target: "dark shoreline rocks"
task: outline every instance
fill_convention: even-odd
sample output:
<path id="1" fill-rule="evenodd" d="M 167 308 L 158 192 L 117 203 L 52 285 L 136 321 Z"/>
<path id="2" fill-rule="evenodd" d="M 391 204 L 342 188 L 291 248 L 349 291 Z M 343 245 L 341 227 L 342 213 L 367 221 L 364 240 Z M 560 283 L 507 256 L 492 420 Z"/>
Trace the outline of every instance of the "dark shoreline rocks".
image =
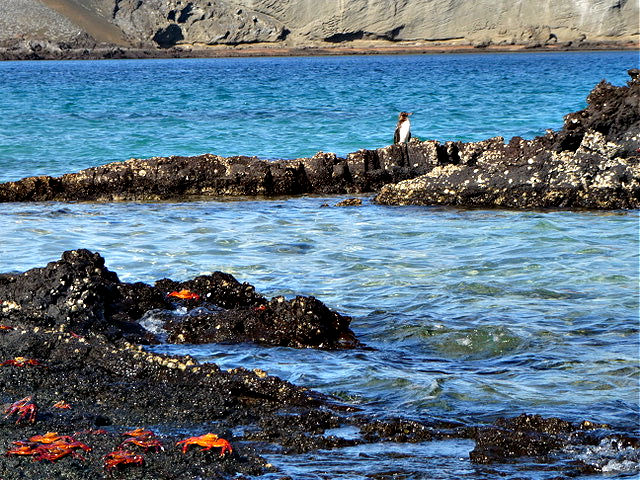
<path id="1" fill-rule="evenodd" d="M 72 42 L 57 42 L 45 39 L 37 39 L 6 41 L 0 43 L 0 61 L 67 60 L 157 59 L 194 58 L 280 57 L 315 56 L 437 54 L 501 53 L 522 52 L 554 52 L 621 51 L 634 50 L 638 47 L 633 42 L 595 41 L 567 42 L 562 44 L 502 45 L 484 44 L 451 46 L 446 43 L 430 42 L 417 46 L 412 42 L 406 43 L 389 41 L 384 45 L 374 45 L 368 46 L 352 45 L 348 42 L 333 44 L 290 46 L 282 46 L 275 44 L 255 46 L 251 44 L 207 47 L 186 45 L 161 48 L 154 44 L 135 46 L 126 46 L 96 42 L 90 37 L 82 36 Z"/>
<path id="2" fill-rule="evenodd" d="M 632 435 L 588 422 L 574 424 L 561 419 L 524 415 L 510 419 L 499 419 L 492 425 L 469 425 L 449 420 L 388 417 L 383 410 L 366 413 L 353 406 L 269 375 L 265 371 L 236 368 L 224 371 L 214 364 L 201 364 L 191 357 L 153 353 L 144 344 L 158 340 L 136 323 L 137 318 L 159 306 L 172 308 L 177 305 L 164 292 L 171 287 L 199 293 L 200 298 L 177 299 L 188 310 L 207 309 L 213 312 L 255 309 L 263 313 L 274 307 L 276 324 L 293 316 L 304 298 L 303 317 L 309 312 L 327 312 L 313 297 L 299 297 L 289 304 L 276 298 L 268 302 L 248 284 L 240 284 L 230 275 L 219 273 L 183 282 L 161 280 L 154 285 L 120 283 L 116 274 L 107 270 L 100 255 L 83 250 L 65 252 L 60 261 L 19 274 L 0 274 L 0 402 L 6 415 L 0 416 L 0 479 L 9 480 L 28 478 L 66 478 L 76 480 L 105 476 L 104 457 L 123 441 L 125 432 L 139 427 L 153 431 L 164 450 L 157 451 L 134 450 L 145 458 L 142 465 L 124 465 L 113 470 L 113 476 L 143 479 L 227 479 L 265 474 L 277 470 L 261 456 L 271 452 L 291 454 L 385 442 L 415 443 L 460 438 L 477 441 L 469 460 L 479 464 L 512 462 L 522 458 L 533 458 L 547 469 L 565 473 L 570 460 L 572 473 L 592 473 L 600 468 L 576 457 L 566 448 L 583 449 L 609 441 L 624 447 L 639 448 L 640 441 Z M 17 442 L 48 431 L 71 436 L 92 448 L 78 458 L 69 456 L 55 461 L 33 461 L 31 457 L 5 454 Z M 219 448 L 203 453 L 196 446 L 183 455 L 177 441 L 210 432 L 230 441 L 234 452 L 221 458 Z M 6 411 L 13 403 L 28 396 L 36 407 L 32 421 Z M 329 432 L 340 427 L 355 428 L 356 435 L 345 437 Z M 60 409 L 53 406 L 63 400 L 70 408 Z"/>
<path id="3" fill-rule="evenodd" d="M 375 150 L 362 150 L 350 154 L 344 159 L 333 154 L 320 152 L 311 158 L 269 161 L 247 156 L 223 157 L 209 154 L 192 157 L 156 157 L 148 159 L 132 159 L 91 168 L 59 177 L 39 176 L 0 184 L 0 202 L 47 201 L 145 201 L 173 199 L 191 199 L 224 197 L 356 193 L 370 192 L 380 189 L 384 184 L 414 177 L 431 170 L 435 145 L 415 143 L 409 146 L 393 145 Z"/>
<path id="4" fill-rule="evenodd" d="M 59 201 L 151 201 L 253 196 L 264 197 L 316 194 L 355 194 L 379 192 L 374 201 L 386 205 L 445 205 L 469 207 L 530 209 L 535 208 L 621 209 L 640 208 L 640 69 L 629 70 L 631 79 L 626 86 L 616 87 L 602 80 L 589 95 L 587 109 L 566 115 L 563 129 L 528 141 L 516 136 L 506 145 L 501 137 L 471 143 L 412 140 L 408 145 L 393 145 L 373 150 L 360 150 L 343 157 L 321 152 L 310 158 L 270 161 L 245 156 L 223 157 L 209 154 L 192 157 L 158 157 L 117 162 L 55 177 L 39 176 L 0 184 L 0 202 Z"/>
<path id="5" fill-rule="evenodd" d="M 104 259 L 98 254 L 85 250 L 65 251 L 61 259 L 42 268 L 35 268 L 21 274 L 0 274 L 0 320 L 7 317 L 44 328 L 51 328 L 83 335 L 90 331 L 102 333 L 112 340 L 123 339 L 139 343 L 158 343 L 158 338 L 139 323 L 147 312 L 157 312 L 158 318 L 164 318 L 169 340 L 173 343 L 253 342 L 266 345 L 324 349 L 353 348 L 360 346 L 349 326 L 351 319 L 331 310 L 314 297 L 297 296 L 290 301 L 278 296 L 270 300 L 256 293 L 252 285 L 238 282 L 232 275 L 218 272 L 185 282 L 176 282 L 169 279 L 161 279 L 153 286 L 138 282 L 133 284 L 119 281 L 117 274 L 106 269 Z M 170 294 L 185 290 L 191 298 L 181 298 Z M 183 307 L 185 314 L 176 313 L 176 307 Z"/>

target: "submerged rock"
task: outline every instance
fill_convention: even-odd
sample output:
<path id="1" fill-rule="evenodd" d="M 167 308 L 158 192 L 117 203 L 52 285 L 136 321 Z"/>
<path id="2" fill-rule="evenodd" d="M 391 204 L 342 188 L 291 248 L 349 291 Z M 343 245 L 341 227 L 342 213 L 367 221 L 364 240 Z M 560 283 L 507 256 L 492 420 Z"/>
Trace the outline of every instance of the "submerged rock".
<path id="1" fill-rule="evenodd" d="M 361 206 L 362 204 L 362 199 L 358 198 L 349 198 L 341 201 L 335 204 L 336 207 L 342 207 Z"/>
<path id="2" fill-rule="evenodd" d="M 389 205 L 449 205 L 471 207 L 615 209 L 640 207 L 640 90 L 639 69 L 629 70 L 631 79 L 626 86 L 616 87 L 602 81 L 589 95 L 587 109 L 566 116 L 563 129 L 529 141 L 515 136 L 507 145 L 501 137 L 473 143 L 448 143 L 446 155 L 442 155 L 440 164 L 423 176 L 383 187 L 375 199 L 379 203 Z"/>
<path id="3" fill-rule="evenodd" d="M 289 301 L 279 296 L 269 301 L 255 292 L 255 288 L 247 283 L 240 283 L 231 275 L 219 272 L 184 282 L 175 282 L 169 279 L 159 280 L 154 287 L 143 283 L 132 284 L 120 281 L 117 275 L 106 268 L 102 256 L 87 250 L 64 251 L 61 260 L 49 263 L 46 267 L 33 269 L 21 274 L 0 274 L 0 319 L 11 318 L 36 326 L 71 332 L 75 334 L 100 333 L 112 339 L 124 338 L 139 343 L 156 343 L 157 337 L 139 323 L 146 313 L 154 311 L 163 312 L 169 340 L 179 343 L 248 342 L 299 348 L 353 348 L 360 345 L 349 327 L 350 319 L 331 310 L 314 297 L 299 296 Z M 190 292 L 191 298 L 183 299 L 168 294 L 183 290 Z M 171 313 L 177 306 L 184 307 L 186 314 Z"/>
<path id="4" fill-rule="evenodd" d="M 596 424 L 586 420 L 578 424 L 554 417 L 546 418 L 539 415 L 521 415 L 510 419 L 500 418 L 491 426 L 478 427 L 472 435 L 476 443 L 474 450 L 470 452 L 470 460 L 476 463 L 486 464 L 512 462 L 523 457 L 534 459 L 538 462 L 558 462 L 561 469 L 565 474 L 593 473 L 602 470 L 602 465 L 598 466 L 598 457 L 578 453 L 587 451 L 592 446 L 600 445 L 623 449 L 628 448 L 630 456 L 635 456 L 640 445 L 638 438 L 612 432 L 611 427 L 604 424 Z"/>

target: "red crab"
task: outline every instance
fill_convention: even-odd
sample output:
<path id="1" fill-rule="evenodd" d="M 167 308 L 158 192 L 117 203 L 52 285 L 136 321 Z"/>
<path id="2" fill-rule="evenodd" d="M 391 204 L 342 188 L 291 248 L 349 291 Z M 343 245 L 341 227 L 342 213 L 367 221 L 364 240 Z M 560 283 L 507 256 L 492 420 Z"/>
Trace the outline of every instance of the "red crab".
<path id="1" fill-rule="evenodd" d="M 127 446 L 131 445 L 135 445 L 144 449 L 145 453 L 146 452 L 151 449 L 155 449 L 156 452 L 160 450 L 165 450 L 160 440 L 156 438 L 150 437 L 130 437 L 122 442 L 119 446 L 120 449 Z"/>
<path id="2" fill-rule="evenodd" d="M 124 450 L 117 450 L 108 454 L 103 458 L 105 459 L 104 468 L 109 471 L 116 467 L 120 465 L 135 464 L 139 465 L 143 465 L 144 461 L 143 457 L 132 452 Z"/>
<path id="3" fill-rule="evenodd" d="M 9 407 L 5 411 L 5 418 L 7 418 L 15 413 L 20 414 L 15 424 L 18 424 L 22 419 L 27 418 L 27 422 L 28 421 L 34 424 L 37 410 L 37 406 L 32 402 L 31 404 L 32 396 L 28 396 L 14 403 Z"/>
<path id="4" fill-rule="evenodd" d="M 35 445 L 27 443 L 23 445 L 22 444 L 12 448 L 7 451 L 5 455 L 34 455 L 34 451 Z M 21 442 L 13 442 L 16 443 L 23 443 Z"/>
<path id="5" fill-rule="evenodd" d="M 10 359 L 0 363 L 0 366 L 15 366 L 19 367 L 32 366 L 36 366 L 40 365 L 40 361 L 33 359 L 28 359 L 24 357 L 15 357 L 14 359 Z"/>
<path id="6" fill-rule="evenodd" d="M 186 453 L 188 446 L 192 444 L 198 445 L 204 447 L 201 451 L 207 451 L 214 447 L 221 447 L 221 451 L 220 456 L 224 456 L 226 452 L 232 453 L 232 449 L 231 445 L 227 440 L 220 438 L 215 434 L 211 433 L 209 433 L 196 437 L 191 437 L 177 442 L 176 445 L 183 444 L 182 453 Z"/>
<path id="7" fill-rule="evenodd" d="M 145 449 L 145 452 L 151 449 L 155 449 L 155 451 L 164 450 L 164 448 L 161 442 L 152 431 L 139 428 L 123 433 L 123 435 L 130 437 L 123 441 L 118 448 L 122 450 L 124 446 L 135 445 Z"/>
<path id="8" fill-rule="evenodd" d="M 155 436 L 155 435 L 152 431 L 148 430 L 144 430 L 143 428 L 136 428 L 136 429 L 126 432 L 125 431 L 122 435 L 126 436 L 135 437 L 144 437 Z"/>
<path id="9" fill-rule="evenodd" d="M 0 325 L 0 330 L 13 330 L 14 328 L 10 326 L 4 325 Z"/>
<path id="10" fill-rule="evenodd" d="M 35 461 L 47 460 L 50 461 L 55 461 L 65 456 L 70 454 L 77 458 L 84 458 L 75 451 L 79 449 L 86 451 L 91 451 L 91 447 L 85 444 L 75 440 L 69 436 L 61 436 L 54 432 L 47 432 L 46 434 L 33 436 L 27 441 L 19 441 L 13 442 L 16 446 L 7 451 L 7 455 L 29 455 L 34 456 Z"/>
<path id="11" fill-rule="evenodd" d="M 54 443 L 59 441 L 70 442 L 75 442 L 75 439 L 70 436 L 66 435 L 60 435 L 56 432 L 48 432 L 43 435 L 35 435 L 29 438 L 29 442 L 35 442 L 43 444 L 49 444 Z"/>
<path id="12" fill-rule="evenodd" d="M 183 299 L 193 299 L 197 300 L 201 299 L 199 295 L 186 289 L 183 289 L 179 291 L 173 291 L 168 294 L 168 296 Z"/>
<path id="13" fill-rule="evenodd" d="M 62 439 L 49 444 L 42 444 L 35 449 L 35 453 L 39 456 L 34 457 L 34 460 L 38 461 L 43 460 L 55 461 L 67 455 L 72 454 L 74 457 L 82 459 L 83 457 L 74 450 L 81 449 L 85 451 L 91 451 L 91 447 L 81 442 L 75 440 L 69 437 L 65 437 L 70 439 L 70 441 Z"/>

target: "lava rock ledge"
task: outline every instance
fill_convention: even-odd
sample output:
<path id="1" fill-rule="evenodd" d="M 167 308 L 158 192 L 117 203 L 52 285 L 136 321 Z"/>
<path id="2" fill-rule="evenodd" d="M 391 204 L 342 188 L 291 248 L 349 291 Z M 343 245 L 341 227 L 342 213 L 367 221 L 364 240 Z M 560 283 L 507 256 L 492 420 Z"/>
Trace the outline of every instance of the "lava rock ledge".
<path id="1" fill-rule="evenodd" d="M 447 160 L 423 176 L 384 186 L 375 198 L 376 202 L 387 205 L 448 205 L 468 207 L 619 209 L 640 208 L 640 69 L 629 70 L 630 79 L 626 86 L 616 87 L 602 80 L 589 95 L 587 109 L 566 115 L 563 129 L 558 132 L 549 131 L 546 135 L 528 141 L 516 136 L 506 145 L 502 137 L 471 143 L 450 143 L 446 146 L 451 153 Z"/>
<path id="2" fill-rule="evenodd" d="M 223 197 L 363 193 L 379 192 L 374 201 L 387 205 L 450 205 L 463 207 L 615 209 L 640 207 L 640 69 L 629 70 L 631 79 L 626 86 L 616 87 L 602 80 L 589 95 L 587 109 L 566 115 L 563 129 L 530 140 L 514 137 L 506 145 L 502 137 L 467 143 L 412 140 L 409 144 L 388 146 L 374 150 L 363 149 L 341 158 L 332 153 L 321 152 L 310 158 L 270 161 L 248 156 L 224 157 L 208 154 L 192 157 L 156 157 L 148 159 L 133 159 L 90 168 L 58 177 L 40 176 L 0 184 L 0 202 L 55 201 L 150 201 L 172 199 L 184 200 Z"/>
<path id="3" fill-rule="evenodd" d="M 476 440 L 469 460 L 478 464 L 513 462 L 521 458 L 533 458 L 548 470 L 570 475 L 602 471 L 602 465 L 590 463 L 580 453 L 599 445 L 619 448 L 622 454 L 639 450 L 638 436 L 586 421 L 576 424 L 560 419 L 529 415 L 497 420 L 493 425 L 474 425 L 422 415 L 419 419 L 391 417 L 382 410 L 366 412 L 320 393 L 288 383 L 261 370 L 238 368 L 223 371 L 216 364 L 201 363 L 189 356 L 155 353 L 147 344 L 159 341 L 158 334 L 146 329 L 151 316 L 162 323 L 162 316 L 179 309 L 194 313 L 196 329 L 201 328 L 207 341 L 211 338 L 204 316 L 213 315 L 215 325 L 224 325 L 225 317 L 238 313 L 232 327 L 222 327 L 224 340 L 240 323 L 259 330 L 270 322 L 285 330 L 281 336 L 266 330 L 264 343 L 297 346 L 303 338 L 319 341 L 317 337 L 291 335 L 284 324 L 301 319 L 300 326 L 328 319 L 326 348 L 347 348 L 340 336 L 347 334 L 347 343 L 353 343 L 347 320 L 310 297 L 298 297 L 290 302 L 278 298 L 266 300 L 250 285 L 220 272 L 179 283 L 165 278 L 152 285 L 120 282 L 116 274 L 108 270 L 101 255 L 84 250 L 65 252 L 60 260 L 22 273 L 0 274 L 0 399 L 5 415 L 0 417 L 0 452 L 4 454 L 36 435 L 51 432 L 68 435 L 88 447 L 82 454 L 49 461 L 35 461 L 22 455 L 5 455 L 0 463 L 0 479 L 15 480 L 26 478 L 66 478 L 74 480 L 105 477 L 105 456 L 121 446 L 125 432 L 138 427 L 152 431 L 163 448 L 156 451 L 131 446 L 143 459 L 141 464 L 121 464 L 110 473 L 123 478 L 152 479 L 235 479 L 278 471 L 262 455 L 275 452 L 290 454 L 393 441 L 407 443 L 463 438 Z M 178 442 L 210 431 L 231 442 L 233 452 L 222 457 L 218 448 L 205 453 L 195 446 L 184 455 Z M 31 401 L 33 417 L 12 413 L 11 406 L 23 399 Z M 342 426 L 358 432 L 345 438 L 335 434 Z M 239 341 L 248 340 L 246 328 L 240 331 Z M 184 298 L 172 296 L 174 287 Z M 175 317 L 166 323 L 181 323 Z"/>

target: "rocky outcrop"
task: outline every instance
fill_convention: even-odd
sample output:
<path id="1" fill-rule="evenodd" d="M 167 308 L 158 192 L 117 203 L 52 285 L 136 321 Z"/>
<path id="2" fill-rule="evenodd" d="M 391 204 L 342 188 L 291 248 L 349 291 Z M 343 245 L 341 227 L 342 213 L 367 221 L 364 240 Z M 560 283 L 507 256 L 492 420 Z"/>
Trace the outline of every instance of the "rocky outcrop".
<path id="1" fill-rule="evenodd" d="M 492 426 L 484 426 L 474 429 L 472 436 L 476 442 L 475 449 L 469 453 L 471 461 L 482 464 L 501 463 L 509 462 L 519 458 L 545 458 L 550 455 L 562 456 L 572 451 L 578 452 L 588 445 L 615 445 L 620 449 L 637 449 L 640 445 L 637 438 L 613 434 L 608 425 L 584 421 L 577 424 L 553 417 L 545 418 L 539 415 L 523 414 L 517 417 L 507 419 L 499 417 Z M 584 456 L 580 461 L 573 461 L 571 470 L 576 473 L 594 473 L 599 471 L 597 464 L 590 463 Z"/>
<path id="2" fill-rule="evenodd" d="M 59 58 L 152 56 L 157 55 L 207 55 L 207 46 L 267 45 L 286 48 L 320 48 L 344 45 L 373 49 L 387 44 L 484 47 L 501 46 L 591 48 L 599 44 L 636 48 L 638 39 L 638 2 L 623 0 L 555 0 L 511 2 L 456 0 L 376 0 L 354 0 L 337 3 L 333 0 L 316 0 L 312 6 L 305 0 L 221 0 L 214 2 L 203 0 L 84 0 L 81 5 L 74 0 L 0 0 L 4 15 L 0 22 L 0 58 Z M 94 39 L 99 46 L 86 52 L 81 49 L 65 49 L 62 44 L 71 45 L 82 35 Z M 24 41 L 52 47 L 30 52 Z M 109 50 L 105 43 L 122 48 L 124 52 Z M 159 51 L 176 46 L 180 49 L 168 53 Z"/>
<path id="3" fill-rule="evenodd" d="M 256 157 L 221 157 L 211 154 L 194 157 L 159 157 L 148 159 L 133 159 L 109 164 L 58 177 L 41 176 L 0 184 L 0 201 L 90 200 L 94 201 L 179 199 L 224 196 L 266 196 L 317 193 L 327 194 L 371 192 L 377 190 L 384 184 L 414 177 L 430 170 L 435 159 L 436 144 L 411 144 L 408 149 L 398 144 L 376 150 L 362 150 L 341 158 L 334 154 L 321 152 L 311 158 L 275 161 L 260 160 Z"/>
<path id="4" fill-rule="evenodd" d="M 84 250 L 75 250 L 64 253 L 59 261 L 19 274 L 0 274 L 0 321 L 10 318 L 35 326 L 83 335 L 89 332 L 99 333 L 111 340 L 125 339 L 139 343 L 157 343 L 160 335 L 175 343 L 247 342 L 299 348 L 322 348 L 326 349 L 353 348 L 360 345 L 349 327 L 350 319 L 331 310 L 314 297 L 299 296 L 289 301 L 280 296 L 269 300 L 255 292 L 254 287 L 246 283 L 239 283 L 233 276 L 219 272 L 180 283 L 165 278 L 154 285 L 120 282 L 117 275 L 107 269 L 101 255 Z M 190 291 L 190 298 L 183 299 L 168 294 L 183 290 Z M 175 313 L 178 306 L 184 307 L 183 313 Z"/>
<path id="5" fill-rule="evenodd" d="M 375 200 L 387 205 L 452 205 L 470 207 L 618 209 L 640 207 L 640 110 L 640 70 L 630 70 L 631 79 L 626 86 L 616 87 L 602 81 L 589 95 L 587 109 L 566 116 L 563 129 L 529 141 L 515 136 L 508 144 L 500 137 L 472 143 L 454 142 L 418 141 L 414 139 L 407 145 L 393 145 L 375 150 L 360 150 L 343 157 L 321 152 L 312 157 L 292 160 L 267 161 L 252 157 L 221 157 L 209 154 L 195 157 L 160 157 L 113 163 L 58 177 L 40 176 L 0 184 L 0 202 L 45 201 L 114 201 L 212 198 L 222 196 L 259 196 L 361 193 L 380 191 Z"/>
<path id="6" fill-rule="evenodd" d="M 640 112 L 640 70 L 629 70 L 631 78 L 626 86 L 615 87 L 603 81 L 588 96 L 588 108 L 566 116 L 563 130 L 530 140 L 515 137 L 506 145 L 501 137 L 473 143 L 447 143 L 447 154 L 439 165 L 423 176 L 384 187 L 376 197 L 377 202 L 388 205 L 450 205 L 470 207 L 619 209 L 640 207 Z"/>
<path id="7" fill-rule="evenodd" d="M 0 444 L 4 446 L 0 475 L 5 480 L 32 478 L 63 478 L 78 480 L 105 476 L 105 456 L 121 446 L 127 432 L 137 427 L 152 431 L 157 447 L 127 446 L 143 459 L 138 463 L 114 465 L 112 475 L 129 478 L 229 479 L 273 473 L 276 469 L 262 455 L 285 455 L 367 444 L 381 444 L 385 442 L 413 443 L 454 438 L 472 438 L 477 443 L 469 458 L 475 463 L 502 463 L 524 458 L 534 461 L 547 471 L 570 476 L 603 471 L 605 464 L 589 463 L 594 456 L 582 455 L 589 448 L 619 446 L 620 458 L 636 458 L 640 443 L 634 434 L 585 421 L 577 424 L 560 419 L 528 415 L 499 420 L 488 426 L 428 418 L 388 418 L 383 407 L 370 406 L 370 413 L 270 375 L 263 370 L 238 368 L 222 371 L 217 365 L 202 363 L 189 356 L 158 354 L 138 342 L 148 342 L 150 334 L 133 329 L 130 322 L 152 306 L 183 307 L 188 311 L 257 308 L 260 313 L 273 309 L 276 323 L 299 309 L 309 312 L 327 312 L 316 300 L 267 301 L 250 287 L 221 272 L 180 283 L 165 279 L 153 285 L 120 283 L 116 274 L 106 269 L 101 255 L 83 250 L 65 252 L 59 261 L 19 274 L 0 275 L 0 404 L 5 405 L 0 420 Z M 81 455 L 34 462 L 31 455 L 9 454 L 9 450 L 33 447 L 29 437 L 55 431 L 85 445 Z M 182 453 L 178 441 L 212 432 L 230 442 L 233 452 L 221 456 L 220 449 Z M 190 288 L 200 296 L 179 300 L 165 295 L 166 288 Z M 10 408 L 24 398 L 33 407 L 23 419 Z M 407 475 L 418 477 L 425 471 L 411 472 L 405 468 Z"/>
<path id="8" fill-rule="evenodd" d="M 444 2 L 437 0 L 408 1 L 388 0 L 375 1 L 357 0 L 336 3 L 332 0 L 317 0 L 311 10 L 305 2 L 293 0 L 278 2 L 266 0 L 237 0 L 237 3 L 244 4 L 281 20 L 291 32 L 291 36 L 308 41 L 338 42 L 359 39 L 380 39 L 398 41 L 446 41 L 481 45 L 508 44 L 542 45 L 552 42 L 577 42 L 589 40 L 631 37 L 638 33 L 638 6 L 615 0 L 590 0 L 586 2 L 555 0 L 514 2 L 474 1 L 457 0 Z"/>
<path id="9" fill-rule="evenodd" d="M 115 0 L 113 20 L 129 38 L 166 48 L 180 43 L 213 45 L 214 44 L 234 44 L 264 42 L 277 42 L 285 39 L 289 32 L 282 23 L 274 18 L 252 9 L 241 8 L 233 1 L 224 1 L 211 2 L 203 0 L 194 0 L 187 2 L 180 0 L 163 1 L 155 0 L 138 1 L 130 0 Z"/>

